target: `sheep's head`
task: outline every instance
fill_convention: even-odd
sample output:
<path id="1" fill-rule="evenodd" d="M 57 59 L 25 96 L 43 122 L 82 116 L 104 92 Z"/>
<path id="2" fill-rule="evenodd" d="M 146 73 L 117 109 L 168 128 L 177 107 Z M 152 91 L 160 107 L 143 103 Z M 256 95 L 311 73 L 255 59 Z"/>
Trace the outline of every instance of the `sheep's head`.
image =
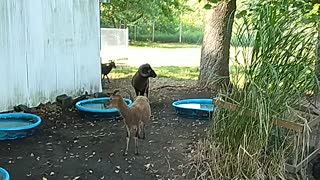
<path id="1" fill-rule="evenodd" d="M 114 61 L 110 61 L 109 66 L 113 67 L 111 68 L 116 68 L 115 62 Z"/>
<path id="2" fill-rule="evenodd" d="M 157 77 L 157 75 L 154 70 L 153 70 L 149 64 L 144 64 L 140 66 L 138 70 L 139 74 L 143 77 L 153 77 L 153 78 Z"/>
<path id="3" fill-rule="evenodd" d="M 104 107 L 106 108 L 117 107 L 119 106 L 119 102 L 120 104 L 123 100 L 123 99 L 120 95 L 116 94 L 120 91 L 119 90 L 115 90 L 117 91 L 114 91 L 112 95 L 111 95 L 109 100 L 104 103 Z"/>

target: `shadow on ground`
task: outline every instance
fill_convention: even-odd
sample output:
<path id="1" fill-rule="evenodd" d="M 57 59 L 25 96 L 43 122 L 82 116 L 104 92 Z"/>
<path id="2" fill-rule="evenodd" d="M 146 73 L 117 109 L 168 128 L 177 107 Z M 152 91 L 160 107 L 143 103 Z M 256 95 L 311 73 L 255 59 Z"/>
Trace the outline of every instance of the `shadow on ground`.
<path id="1" fill-rule="evenodd" d="M 55 179 L 59 180 L 64 179 L 69 179 L 73 180 L 80 179 L 106 179 L 110 180 L 123 179 L 189 179 L 186 175 L 184 167 L 192 149 L 192 144 L 205 134 L 209 121 L 205 121 L 191 120 L 178 117 L 171 105 L 173 101 L 186 98 L 207 98 L 212 96 L 210 92 L 198 91 L 195 87 L 195 83 L 186 81 L 172 81 L 160 78 L 151 80 L 151 87 L 159 87 L 166 84 L 181 85 L 181 88 L 161 88 L 150 92 L 150 98 L 153 120 L 146 125 L 146 139 L 139 141 L 140 152 L 139 156 L 134 155 L 133 140 L 130 147 L 128 156 L 123 156 L 122 151 L 125 145 L 125 130 L 122 120 L 115 120 L 111 121 L 101 120 L 90 120 L 80 114 L 75 109 L 63 113 L 59 108 L 50 112 L 45 111 L 38 114 L 42 117 L 43 122 L 39 130 L 31 137 L 24 139 L 12 141 L 0 141 L 0 166 L 8 170 L 13 180 Z M 106 85 L 107 90 L 126 88 L 133 90 L 130 85 L 130 79 L 111 80 L 111 83 Z"/>

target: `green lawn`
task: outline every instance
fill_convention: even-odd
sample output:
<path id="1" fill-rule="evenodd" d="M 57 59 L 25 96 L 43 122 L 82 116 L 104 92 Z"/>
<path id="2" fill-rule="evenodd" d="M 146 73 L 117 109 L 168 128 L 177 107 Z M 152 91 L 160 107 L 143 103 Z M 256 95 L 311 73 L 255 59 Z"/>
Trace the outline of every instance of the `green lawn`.
<path id="1" fill-rule="evenodd" d="M 198 45 L 182 43 L 165 43 L 149 42 L 130 42 L 129 46 L 132 47 L 140 47 L 157 48 L 199 48 L 202 46 Z"/>
<path id="2" fill-rule="evenodd" d="M 153 68 L 154 70 L 160 78 L 169 78 L 177 80 L 197 80 L 199 75 L 199 67 L 187 67 L 167 66 L 164 66 L 160 67 L 155 67 Z M 123 67 L 116 67 L 118 68 L 112 70 L 109 76 L 110 77 L 115 79 L 132 77 L 137 70 L 137 67 L 133 67 L 125 66 Z M 244 82 L 243 72 L 241 70 L 237 69 L 235 65 L 230 65 L 230 77 L 232 82 L 241 86 Z"/>
<path id="3" fill-rule="evenodd" d="M 197 80 L 199 73 L 199 68 L 197 67 L 187 67 L 167 66 L 163 66 L 161 67 L 155 67 L 153 68 L 156 73 L 157 73 L 158 77 L 166 78 L 170 78 L 178 80 Z M 137 68 L 135 67 L 116 67 L 118 68 L 112 70 L 110 74 L 110 77 L 115 78 L 121 78 L 132 77 L 137 70 Z"/>

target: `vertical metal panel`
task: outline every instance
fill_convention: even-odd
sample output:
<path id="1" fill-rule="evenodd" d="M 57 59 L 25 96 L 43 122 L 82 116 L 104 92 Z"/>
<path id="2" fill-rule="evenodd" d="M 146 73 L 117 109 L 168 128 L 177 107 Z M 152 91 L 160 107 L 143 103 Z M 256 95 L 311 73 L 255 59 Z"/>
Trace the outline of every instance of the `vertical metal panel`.
<path id="1" fill-rule="evenodd" d="M 0 111 L 10 110 L 13 106 L 21 103 L 34 106 L 42 102 L 50 101 L 54 100 L 55 96 L 64 93 L 75 96 L 85 91 L 92 92 L 101 91 L 99 48 L 99 0 L 72 0 L 68 1 L 62 0 L 0 0 L 0 75 L 1 79 L 0 90 Z"/>
<path id="2" fill-rule="evenodd" d="M 28 101 L 28 89 L 26 65 L 26 41 L 25 34 L 26 36 L 25 15 L 24 17 L 25 12 L 23 3 L 16 3 L 13 1 L 6 0 L 1 2 L 0 20 L 1 18 L 0 25 L 1 32 L 0 37 L 0 42 L 3 42 L 0 49 L 0 65 L 4 70 L 0 72 L 0 76 L 6 76 L 1 81 L 1 86 L 4 90 L 0 95 L 0 110 L 7 110 L 7 106 L 16 103 L 22 103 Z"/>
<path id="3" fill-rule="evenodd" d="M 45 53 L 44 38 L 45 32 L 44 34 L 45 29 L 43 27 L 43 22 L 45 17 L 42 14 L 42 0 L 34 0 L 32 4 L 30 0 L 25 1 L 25 6 L 26 11 L 25 16 L 27 17 L 25 23 L 27 28 L 26 33 L 26 50 L 27 52 L 26 57 L 28 82 L 29 96 L 28 103 L 32 104 L 36 102 L 42 102 L 48 100 L 49 95 L 46 93 L 55 88 L 51 89 L 46 88 L 48 81 L 47 76 L 45 76 L 45 73 L 54 73 L 53 69 L 48 71 L 48 70 L 44 71 L 47 64 L 47 60 L 45 58 Z"/>
<path id="4" fill-rule="evenodd" d="M 87 0 L 82 0 L 78 1 L 74 1 L 74 10 L 73 14 L 74 20 L 75 38 L 76 45 L 77 51 L 76 51 L 74 64 L 75 70 L 75 85 L 76 89 L 83 89 L 83 83 L 92 88 L 97 88 L 101 89 L 101 83 L 98 83 L 99 87 L 93 82 L 97 81 L 101 82 L 101 78 L 100 51 L 99 44 L 100 46 L 100 35 L 99 37 L 100 29 L 99 2 L 99 0 L 95 0 L 95 4 Z M 90 76 L 95 73 L 100 75 L 95 76 L 95 81 L 90 81 Z M 86 53 L 92 51 L 96 52 L 96 57 L 93 58 L 90 54 Z M 95 67 L 95 72 L 85 67 L 91 67 Z M 95 16 L 90 15 L 92 11 L 96 12 Z M 96 41 L 92 41 L 92 39 L 96 39 Z M 92 28 L 93 26 L 99 28 Z M 86 60 L 80 60 L 84 58 Z"/>

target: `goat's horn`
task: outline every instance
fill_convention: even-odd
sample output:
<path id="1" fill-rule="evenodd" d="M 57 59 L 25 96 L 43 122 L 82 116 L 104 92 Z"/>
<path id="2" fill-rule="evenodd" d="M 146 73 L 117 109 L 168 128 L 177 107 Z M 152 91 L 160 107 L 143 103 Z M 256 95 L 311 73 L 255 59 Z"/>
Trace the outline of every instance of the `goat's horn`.
<path id="1" fill-rule="evenodd" d="M 131 91 L 125 88 L 124 91 L 125 92 L 130 96 L 130 100 L 134 101 L 132 100 L 134 100 L 131 92 L 129 92 Z"/>
<path id="2" fill-rule="evenodd" d="M 138 71 L 142 77 L 148 77 L 148 74 L 143 73 L 142 69 L 143 70 L 144 67 L 145 69 L 146 64 L 141 65 L 138 69 Z"/>
<path id="3" fill-rule="evenodd" d="M 115 94 L 119 93 L 119 90 L 115 90 L 112 94 L 113 95 L 117 95 Z"/>

